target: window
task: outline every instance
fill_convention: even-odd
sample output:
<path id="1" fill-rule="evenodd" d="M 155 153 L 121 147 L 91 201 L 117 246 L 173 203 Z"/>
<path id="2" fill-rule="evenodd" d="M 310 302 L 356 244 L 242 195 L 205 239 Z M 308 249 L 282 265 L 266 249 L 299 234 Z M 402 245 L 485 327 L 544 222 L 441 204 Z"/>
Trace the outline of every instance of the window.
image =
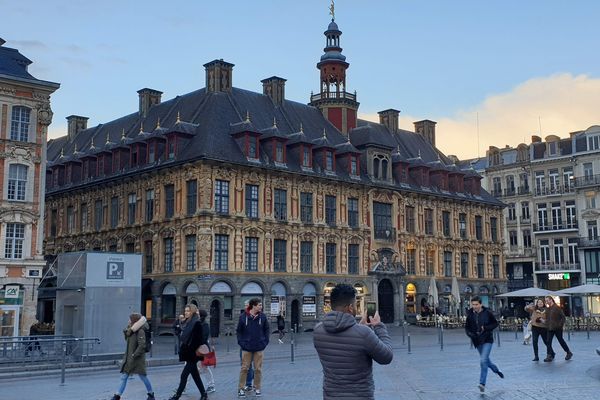
<path id="1" fill-rule="evenodd" d="M 274 258 L 273 256 L 274 264 L 274 272 L 286 272 L 286 252 L 287 240 L 275 239 L 274 242 L 273 250 Z"/>
<path id="2" fill-rule="evenodd" d="M 577 264 L 579 262 L 578 255 L 578 247 L 577 249 L 578 239 L 576 238 L 569 238 L 568 241 L 568 249 L 569 263 L 573 265 L 573 264 Z M 590 252 L 586 252 L 587 255 Z"/>
<path id="3" fill-rule="evenodd" d="M 356 156 L 351 156 L 350 159 L 350 175 L 354 176 L 358 176 L 358 160 Z"/>
<path id="4" fill-rule="evenodd" d="M 313 223 L 313 197 L 312 193 L 305 192 L 301 192 L 300 197 L 300 207 L 301 221 L 304 223 Z"/>
<path id="5" fill-rule="evenodd" d="M 501 196 L 502 189 L 501 178 L 499 177 L 494 177 L 493 180 L 493 184 L 492 195 L 497 196 Z"/>
<path id="6" fill-rule="evenodd" d="M 348 208 L 348 223 L 349 227 L 354 228 L 358 228 L 359 224 L 358 199 L 354 198 L 348 198 L 347 206 Z"/>
<path id="7" fill-rule="evenodd" d="M 433 235 L 434 231 L 433 209 L 427 209 L 427 207 L 424 211 L 425 227 L 425 234 L 428 235 Z"/>
<path id="8" fill-rule="evenodd" d="M 326 171 L 330 172 L 334 170 L 334 157 L 332 152 L 330 151 L 326 151 L 325 154 L 325 167 Z"/>
<path id="9" fill-rule="evenodd" d="M 329 274 L 335 274 L 336 272 L 336 244 L 334 243 L 326 243 L 326 273 Z"/>
<path id="10" fill-rule="evenodd" d="M 285 162 L 284 151 L 284 147 L 282 142 L 278 141 L 276 142 L 275 151 L 275 161 L 279 163 L 283 163 Z"/>
<path id="11" fill-rule="evenodd" d="M 507 209 L 508 215 L 508 219 L 509 221 L 513 221 L 516 220 L 516 212 L 515 203 L 509 203 Z"/>
<path id="12" fill-rule="evenodd" d="M 464 252 L 462 253 L 461 254 L 461 266 L 460 264 L 461 272 L 461 277 L 466 278 L 468 277 L 469 259 L 469 253 L 465 252 Z"/>
<path id="13" fill-rule="evenodd" d="M 80 230 L 82 231 L 86 231 L 89 227 L 89 215 L 88 204 L 83 202 L 80 206 Z"/>
<path id="14" fill-rule="evenodd" d="M 103 205 L 102 200 L 96 200 L 94 206 L 94 222 L 96 231 L 98 231 L 102 229 L 103 223 Z"/>
<path id="15" fill-rule="evenodd" d="M 174 186 L 173 184 L 169 184 L 164 186 L 165 192 L 165 218 L 171 218 L 174 216 L 175 202 L 175 195 Z"/>
<path id="16" fill-rule="evenodd" d="M 564 258 L 563 239 L 554 239 L 553 243 L 554 251 L 554 260 L 555 264 L 559 265 L 563 264 L 564 260 Z"/>
<path id="17" fill-rule="evenodd" d="M 477 254 L 477 277 L 481 279 L 481 278 L 485 278 L 485 272 L 484 255 L 482 254 Z"/>
<path id="18" fill-rule="evenodd" d="M 215 251 L 214 249 L 215 257 L 215 270 L 228 271 L 228 245 L 229 235 L 215 235 Z"/>
<path id="19" fill-rule="evenodd" d="M 547 226 L 547 213 L 546 204 L 544 203 L 541 203 L 537 204 L 539 230 L 545 230 Z"/>
<path id="20" fill-rule="evenodd" d="M 593 178 L 594 173 L 593 172 L 593 165 L 590 161 L 590 163 L 584 163 L 583 165 L 584 175 L 585 181 L 591 181 Z"/>
<path id="21" fill-rule="evenodd" d="M 548 155 L 552 155 L 552 156 L 557 154 L 557 142 L 549 142 L 548 144 L 547 142 L 548 150 Z"/>
<path id="22" fill-rule="evenodd" d="M 510 231 L 509 232 L 509 245 L 511 249 L 512 249 L 518 246 L 518 242 L 517 231 L 512 230 Z"/>
<path id="23" fill-rule="evenodd" d="M 476 240 L 483 240 L 482 217 L 480 216 L 475 216 L 475 232 Z"/>
<path id="24" fill-rule="evenodd" d="M 6 226 L 5 253 L 5 258 L 10 259 L 22 259 L 24 255 L 23 253 L 23 249 L 25 234 L 25 225 L 18 223 L 7 223 Z"/>
<path id="25" fill-rule="evenodd" d="M 302 162 L 302 166 L 306 168 L 311 168 L 311 150 L 309 147 L 305 146 L 303 146 L 303 153 Z"/>
<path id="26" fill-rule="evenodd" d="M 152 242 L 151 240 L 149 241 L 145 241 L 144 244 L 144 251 L 145 269 L 146 273 L 151 274 L 153 271 L 153 253 Z"/>
<path id="27" fill-rule="evenodd" d="M 16 141 L 20 141 L 25 142 L 29 141 L 29 136 L 30 114 L 31 110 L 28 108 L 20 106 L 14 106 L 12 109 L 11 130 L 10 139 Z"/>
<path id="28" fill-rule="evenodd" d="M 325 216 L 326 224 L 330 226 L 335 226 L 336 224 L 336 196 L 327 195 L 325 199 Z"/>
<path id="29" fill-rule="evenodd" d="M 442 217 L 443 235 L 446 237 L 450 237 L 451 235 L 450 213 L 451 212 L 446 211 L 442 211 Z"/>
<path id="30" fill-rule="evenodd" d="M 523 246 L 528 249 L 532 247 L 531 231 L 529 229 L 525 229 L 524 231 L 523 229 Z"/>
<path id="31" fill-rule="evenodd" d="M 69 233 L 74 233 L 75 229 L 75 218 L 74 207 L 72 206 L 68 206 L 67 209 L 67 228 Z"/>
<path id="32" fill-rule="evenodd" d="M 130 254 L 135 252 L 135 242 L 127 242 L 125 245 L 125 252 Z"/>
<path id="33" fill-rule="evenodd" d="M 406 206 L 405 209 L 405 217 L 406 231 L 410 233 L 414 233 L 415 231 L 415 208 L 411 206 Z"/>
<path id="34" fill-rule="evenodd" d="M 600 135 L 595 135 L 593 136 L 588 136 L 587 140 L 588 144 L 588 151 L 595 150 L 599 150 L 600 148 Z"/>
<path id="35" fill-rule="evenodd" d="M 407 274 L 410 275 L 415 275 L 416 273 L 416 252 L 414 248 L 408 248 L 406 251 L 406 264 Z"/>
<path id="36" fill-rule="evenodd" d="M 349 244 L 348 247 L 348 274 L 355 274 L 355 275 L 359 273 L 359 245 L 357 244 Z"/>
<path id="37" fill-rule="evenodd" d="M 444 251 L 444 274 L 446 277 L 450 277 L 453 275 L 452 272 L 452 252 L 450 251 Z"/>
<path id="38" fill-rule="evenodd" d="M 111 198 L 110 224 L 111 228 L 115 228 L 118 226 L 119 218 L 119 198 L 115 196 Z"/>
<path id="39" fill-rule="evenodd" d="M 167 147 L 168 159 L 173 159 L 175 158 L 176 144 L 176 139 L 177 138 L 173 137 L 167 140 Z"/>
<path id="40" fill-rule="evenodd" d="M 388 174 L 389 158 L 384 155 L 378 154 L 373 157 L 373 174 L 374 178 L 382 180 L 388 180 Z"/>
<path id="41" fill-rule="evenodd" d="M 58 210 L 54 209 L 51 211 L 50 218 L 50 235 L 51 237 L 55 237 L 57 233 L 57 211 Z"/>
<path id="42" fill-rule="evenodd" d="M 520 179 L 520 183 L 519 194 L 525 194 L 529 193 L 529 184 L 528 177 L 529 177 L 528 173 L 522 173 L 519 175 Z"/>
<path id="43" fill-rule="evenodd" d="M 549 183 L 549 189 L 550 193 L 555 193 L 559 192 L 560 188 L 560 184 L 559 171 L 558 169 L 552 169 L 548 171 Z"/>
<path id="44" fill-rule="evenodd" d="M 248 138 L 248 158 L 252 159 L 256 159 L 258 158 L 257 145 L 257 138 L 252 136 L 251 136 L 249 137 Z"/>
<path id="45" fill-rule="evenodd" d="M 573 185 L 573 167 L 566 167 L 564 168 L 563 169 L 563 179 L 565 190 L 570 191 Z"/>
<path id="46" fill-rule="evenodd" d="M 186 235 L 185 239 L 186 241 L 186 271 L 196 271 L 196 235 Z"/>
<path id="47" fill-rule="evenodd" d="M 598 238 L 598 230 L 597 221 L 587 221 L 587 229 L 588 239 L 591 240 L 597 240 Z"/>
<path id="48" fill-rule="evenodd" d="M 514 177 L 513 175 L 509 175 L 507 176 L 506 177 L 506 193 L 509 195 L 514 195 L 515 193 L 515 184 Z"/>
<path id="49" fill-rule="evenodd" d="M 173 238 L 165 238 L 164 241 L 164 271 L 167 272 L 173 272 L 173 261 L 174 249 Z"/>
<path id="50" fill-rule="evenodd" d="M 500 269 L 499 260 L 499 256 L 497 255 L 492 255 L 492 259 L 493 277 L 495 279 L 499 279 L 500 275 Z"/>
<path id="51" fill-rule="evenodd" d="M 258 185 L 246 184 L 245 189 L 245 200 L 246 216 L 249 218 L 254 218 L 254 219 L 258 218 L 258 214 L 259 202 L 258 198 L 259 194 L 259 189 Z"/>
<path id="52" fill-rule="evenodd" d="M 433 250 L 428 250 L 426 253 L 426 272 L 428 276 L 433 276 L 434 274 L 434 267 L 435 251 Z"/>
<path id="53" fill-rule="evenodd" d="M 562 213 L 561 209 L 560 202 L 552 202 L 551 205 L 552 227 L 554 229 L 562 229 Z"/>
<path id="54" fill-rule="evenodd" d="M 523 220 L 530 220 L 530 215 L 529 202 L 525 201 L 523 202 L 521 202 L 521 216 Z"/>
<path id="55" fill-rule="evenodd" d="M 300 265 L 302 273 L 311 273 L 313 266 L 313 241 L 302 241 L 300 245 Z"/>
<path id="56" fill-rule="evenodd" d="M 572 200 L 565 201 L 566 220 L 567 228 L 576 228 L 577 226 L 576 213 L 575 201 L 573 200 Z"/>
<path id="57" fill-rule="evenodd" d="M 154 143 L 149 143 L 148 148 L 148 163 L 154 163 L 155 161 L 156 154 L 155 145 Z"/>
<path id="58" fill-rule="evenodd" d="M 490 217 L 490 225 L 491 239 L 493 242 L 497 242 L 498 240 L 498 221 L 496 217 Z"/>
<path id="59" fill-rule="evenodd" d="M 592 209 L 596 208 L 596 192 L 594 191 L 586 191 L 585 194 L 586 205 L 586 209 Z"/>
<path id="60" fill-rule="evenodd" d="M 147 190 L 146 191 L 146 222 L 149 222 L 153 220 L 154 214 L 154 189 L 149 189 Z"/>
<path id="61" fill-rule="evenodd" d="M 392 220 L 392 205 L 387 203 L 373 202 L 374 230 L 375 238 L 382 239 L 393 239 Z"/>
<path id="62" fill-rule="evenodd" d="M 27 179 L 28 168 L 26 165 L 18 164 L 10 164 L 9 169 L 8 189 L 7 196 L 8 200 L 25 201 L 26 197 L 26 193 Z"/>
<path id="63" fill-rule="evenodd" d="M 137 197 L 135 193 L 130 193 L 128 196 L 128 224 L 132 226 L 135 222 L 136 218 L 136 211 Z"/>
<path id="64" fill-rule="evenodd" d="M 276 220 L 281 221 L 287 221 L 287 190 L 281 189 L 275 189 L 274 194 L 274 216 Z"/>
<path id="65" fill-rule="evenodd" d="M 258 271 L 258 237 L 245 237 L 245 271 Z"/>
<path id="66" fill-rule="evenodd" d="M 229 214 L 229 181 L 217 180 L 215 182 L 215 212 L 219 214 L 225 215 Z"/>
<path id="67" fill-rule="evenodd" d="M 187 204 L 186 211 L 187 215 L 190 216 L 195 214 L 197 210 L 197 180 L 188 180 L 186 183 Z"/>
<path id="68" fill-rule="evenodd" d="M 466 239 L 467 237 L 467 229 L 466 214 L 464 213 L 460 213 L 459 216 L 459 231 L 461 239 Z"/>
<path id="69" fill-rule="evenodd" d="M 540 261 L 542 265 L 544 265 L 549 264 L 550 260 L 549 240 L 540 240 Z"/>
<path id="70" fill-rule="evenodd" d="M 542 171 L 539 171 L 535 172 L 536 192 L 537 195 L 545 194 L 546 188 L 544 172 Z"/>

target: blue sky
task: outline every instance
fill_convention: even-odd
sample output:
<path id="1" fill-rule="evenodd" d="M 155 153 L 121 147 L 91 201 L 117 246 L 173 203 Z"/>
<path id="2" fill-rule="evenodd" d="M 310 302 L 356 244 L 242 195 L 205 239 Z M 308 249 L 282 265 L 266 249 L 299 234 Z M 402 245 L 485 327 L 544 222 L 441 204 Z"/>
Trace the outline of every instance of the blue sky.
<path id="1" fill-rule="evenodd" d="M 341 43 L 350 66 L 347 81 L 349 91 L 357 91 L 360 103 L 359 116 L 374 120 L 377 111 L 389 108 L 401 109 L 401 128 L 412 129 L 412 121 L 426 118 L 438 121 L 438 148 L 462 158 L 483 155 L 488 146 L 516 145 L 534 134 L 565 136 L 571 131 L 582 130 L 600 121 L 596 106 L 600 103 L 600 67 L 597 26 L 600 7 L 599 1 L 511 0 L 495 1 L 451 0 L 337 0 L 336 21 L 343 32 Z M 38 78 L 62 83 L 52 99 L 54 118 L 49 137 L 66 134 L 66 116 L 76 114 L 90 117 L 90 127 L 137 110 L 137 89 L 148 87 L 163 91 L 163 100 L 204 87 L 204 63 L 219 58 L 235 64 L 233 84 L 237 87 L 261 92 L 260 80 L 276 74 L 287 79 L 286 98 L 306 103 L 311 91 L 318 91 L 318 72 L 315 67 L 325 44 L 323 33 L 330 20 L 328 0 L 277 1 L 269 0 L 212 2 L 200 0 L 145 1 L 21 0 L 0 0 L 1 19 L 0 36 L 34 62 L 29 71 Z"/>

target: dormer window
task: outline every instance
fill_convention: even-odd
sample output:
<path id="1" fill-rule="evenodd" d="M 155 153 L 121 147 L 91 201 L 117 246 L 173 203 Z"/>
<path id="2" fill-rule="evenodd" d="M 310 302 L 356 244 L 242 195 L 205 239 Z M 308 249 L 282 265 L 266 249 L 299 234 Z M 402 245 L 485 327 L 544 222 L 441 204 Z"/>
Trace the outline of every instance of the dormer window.
<path id="1" fill-rule="evenodd" d="M 557 143 L 555 142 L 549 142 L 548 145 L 548 154 L 549 156 L 553 156 L 557 154 Z"/>
<path id="2" fill-rule="evenodd" d="M 389 173 L 388 168 L 389 170 L 389 158 L 385 155 L 379 154 L 375 154 L 373 160 L 373 172 L 372 174 L 375 179 L 384 180 L 388 180 Z"/>
<path id="3" fill-rule="evenodd" d="M 351 156 L 350 159 L 350 174 L 354 176 L 357 176 L 358 174 L 358 161 L 356 156 Z"/>
<path id="4" fill-rule="evenodd" d="M 588 151 L 597 150 L 599 150 L 600 148 L 600 135 L 595 135 L 593 136 L 588 136 Z"/>
<path id="5" fill-rule="evenodd" d="M 328 150 L 328 151 L 325 152 L 325 165 L 326 171 L 333 171 L 334 169 L 334 159 L 333 152 Z"/>
<path id="6" fill-rule="evenodd" d="M 302 157 L 302 166 L 307 168 L 311 168 L 312 164 L 312 154 L 311 150 L 309 146 L 303 146 Z"/>
<path id="7" fill-rule="evenodd" d="M 247 157 L 251 159 L 258 159 L 258 155 L 257 138 L 252 136 L 247 136 Z"/>
<path id="8" fill-rule="evenodd" d="M 148 148 L 148 162 L 150 163 L 154 163 L 156 158 L 156 148 L 155 150 L 156 143 L 152 142 L 153 143 L 149 143 Z"/>
<path id="9" fill-rule="evenodd" d="M 284 147 L 282 142 L 277 141 L 275 147 L 275 161 L 279 163 L 285 163 L 284 151 Z"/>
<path id="10" fill-rule="evenodd" d="M 175 158 L 176 150 L 176 138 L 174 137 L 169 140 L 167 145 L 168 151 L 168 159 L 173 159 Z"/>

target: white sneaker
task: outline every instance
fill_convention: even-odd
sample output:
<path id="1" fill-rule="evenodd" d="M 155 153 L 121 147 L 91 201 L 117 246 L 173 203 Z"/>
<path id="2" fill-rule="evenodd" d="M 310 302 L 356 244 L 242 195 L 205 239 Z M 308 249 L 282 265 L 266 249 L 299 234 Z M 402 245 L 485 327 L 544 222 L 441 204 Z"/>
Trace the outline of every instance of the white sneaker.
<path id="1" fill-rule="evenodd" d="M 284 343 L 283 340 L 279 339 L 278 340 L 280 344 L 283 344 Z"/>
<path id="2" fill-rule="evenodd" d="M 485 391 L 485 385 L 483 384 L 479 384 L 478 387 L 481 393 L 484 393 Z"/>
<path id="3" fill-rule="evenodd" d="M 261 397 L 262 394 L 260 389 L 255 389 L 255 396 L 257 397 Z"/>
<path id="4" fill-rule="evenodd" d="M 208 386 L 206 390 L 207 393 L 211 393 L 216 392 L 216 390 L 214 386 Z"/>

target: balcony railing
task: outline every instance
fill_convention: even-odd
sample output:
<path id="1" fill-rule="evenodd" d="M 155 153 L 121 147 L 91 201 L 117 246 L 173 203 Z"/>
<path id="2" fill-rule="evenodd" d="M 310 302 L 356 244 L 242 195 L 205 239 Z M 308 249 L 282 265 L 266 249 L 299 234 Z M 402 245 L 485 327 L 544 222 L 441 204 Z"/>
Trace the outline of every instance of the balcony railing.
<path id="1" fill-rule="evenodd" d="M 394 242 L 396 239 L 396 229 L 394 228 L 387 228 L 385 229 L 375 229 L 374 232 L 374 237 L 377 241 L 378 240 L 389 242 Z"/>
<path id="2" fill-rule="evenodd" d="M 521 216 L 520 218 L 520 222 L 523 224 L 527 224 L 531 223 L 531 217 L 525 217 Z"/>
<path id="3" fill-rule="evenodd" d="M 600 174 L 595 174 L 597 175 L 594 175 L 579 177 L 574 178 L 574 186 L 578 188 L 580 188 L 590 186 L 596 186 L 600 185 Z"/>
<path id="4" fill-rule="evenodd" d="M 314 94 L 312 94 L 310 98 L 312 102 L 320 100 L 333 99 L 346 99 L 354 101 L 356 101 L 356 94 L 352 94 L 344 91 L 340 92 L 326 92 Z"/>
<path id="5" fill-rule="evenodd" d="M 518 246 L 510 246 L 506 254 L 507 257 L 511 257 L 515 258 L 520 257 L 532 257 L 536 256 L 537 249 L 534 247 L 530 247 L 526 248 Z"/>
<path id="6" fill-rule="evenodd" d="M 594 238 L 579 238 L 578 241 L 578 247 L 583 248 L 589 248 L 600 247 L 600 240 L 599 236 Z"/>
<path id="7" fill-rule="evenodd" d="M 508 188 L 504 189 L 504 196 L 515 196 L 516 194 L 516 188 L 514 187 L 510 188 Z"/>
<path id="8" fill-rule="evenodd" d="M 536 271 L 571 271 L 580 270 L 580 264 L 578 263 L 536 263 L 536 268 L 535 266 Z"/>
<path id="9" fill-rule="evenodd" d="M 500 189 L 494 189 L 491 191 L 491 195 L 495 197 L 502 197 L 502 190 Z"/>
<path id="10" fill-rule="evenodd" d="M 535 191 L 535 195 L 538 196 L 547 196 L 564 194 L 573 192 L 574 190 L 573 186 L 569 185 L 557 185 L 559 186 L 551 187 L 536 187 Z"/>
<path id="11" fill-rule="evenodd" d="M 578 226 L 577 221 L 572 221 L 574 222 L 569 223 L 547 224 L 533 224 L 533 230 L 536 232 L 549 232 L 553 231 L 572 230 L 577 230 Z"/>
<path id="12" fill-rule="evenodd" d="M 522 186 L 518 188 L 518 194 L 521 195 L 530 194 L 531 192 L 530 188 L 528 187 L 524 187 Z"/>

